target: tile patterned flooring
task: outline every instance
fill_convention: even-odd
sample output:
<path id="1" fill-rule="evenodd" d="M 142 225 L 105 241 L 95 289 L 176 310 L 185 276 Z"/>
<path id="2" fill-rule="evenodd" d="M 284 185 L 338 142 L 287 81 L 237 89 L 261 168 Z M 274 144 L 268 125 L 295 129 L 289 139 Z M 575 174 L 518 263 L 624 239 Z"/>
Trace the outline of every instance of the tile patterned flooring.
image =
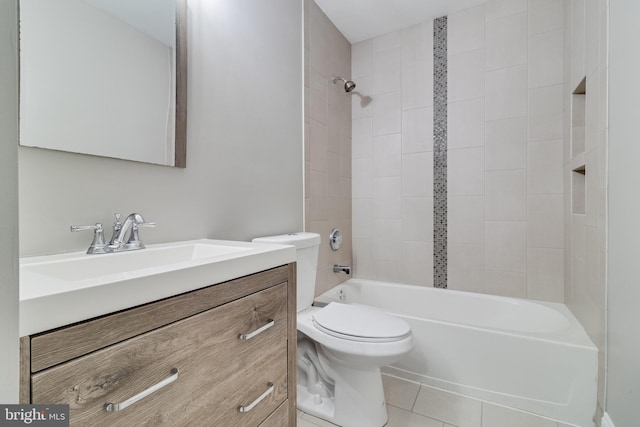
<path id="1" fill-rule="evenodd" d="M 536 416 L 523 412 L 491 404 L 451 393 L 444 392 L 412 382 L 387 375 L 383 375 L 383 382 L 389 418 L 386 427 L 570 427 L 569 425 Z M 298 411 L 297 419 L 299 427 L 335 427 L 335 425 L 326 421 L 302 412 Z"/>

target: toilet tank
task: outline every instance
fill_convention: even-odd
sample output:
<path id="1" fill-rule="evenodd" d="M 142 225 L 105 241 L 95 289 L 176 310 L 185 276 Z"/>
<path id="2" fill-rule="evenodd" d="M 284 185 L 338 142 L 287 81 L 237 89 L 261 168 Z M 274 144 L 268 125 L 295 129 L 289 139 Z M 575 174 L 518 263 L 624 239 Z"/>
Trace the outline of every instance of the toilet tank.
<path id="1" fill-rule="evenodd" d="M 292 245 L 296 247 L 296 260 L 297 266 L 296 285 L 297 296 L 296 303 L 297 313 L 312 305 L 314 297 L 316 275 L 318 260 L 318 254 L 321 238 L 318 233 L 300 232 L 288 234 L 253 239 L 253 242 Z"/>

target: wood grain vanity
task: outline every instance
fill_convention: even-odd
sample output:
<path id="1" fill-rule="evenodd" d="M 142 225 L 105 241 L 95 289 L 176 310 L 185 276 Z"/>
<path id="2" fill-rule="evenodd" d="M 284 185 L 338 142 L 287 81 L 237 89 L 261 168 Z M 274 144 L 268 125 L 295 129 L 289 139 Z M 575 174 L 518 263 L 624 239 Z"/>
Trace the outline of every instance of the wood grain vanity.
<path id="1" fill-rule="evenodd" d="M 295 262 L 272 269 L 52 330 L 21 338 L 21 403 L 69 404 L 71 425 L 88 426 L 196 425 L 201 426 L 296 426 L 296 388 L 295 371 L 296 325 Z"/>

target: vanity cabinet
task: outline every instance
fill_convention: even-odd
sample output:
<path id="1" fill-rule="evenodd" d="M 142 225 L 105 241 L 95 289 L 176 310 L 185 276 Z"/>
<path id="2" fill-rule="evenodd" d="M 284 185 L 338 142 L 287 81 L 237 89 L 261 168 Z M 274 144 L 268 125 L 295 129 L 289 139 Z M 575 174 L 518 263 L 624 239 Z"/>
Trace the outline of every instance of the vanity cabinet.
<path id="1" fill-rule="evenodd" d="M 296 421 L 295 400 L 295 263 L 259 273 L 29 337 L 22 337 L 22 400 L 32 403 L 69 403 L 71 425 L 114 426 L 150 425 L 197 426 L 294 426 Z"/>

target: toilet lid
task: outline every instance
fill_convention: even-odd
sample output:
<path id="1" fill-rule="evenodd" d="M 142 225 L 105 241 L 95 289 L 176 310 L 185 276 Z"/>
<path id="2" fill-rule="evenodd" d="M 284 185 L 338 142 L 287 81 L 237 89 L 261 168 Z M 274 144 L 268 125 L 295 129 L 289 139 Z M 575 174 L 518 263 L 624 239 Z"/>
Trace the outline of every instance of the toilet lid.
<path id="1" fill-rule="evenodd" d="M 380 341 L 385 342 L 398 340 L 409 335 L 411 331 L 409 325 L 401 319 L 390 315 L 376 308 L 362 305 L 346 304 L 332 302 L 313 315 L 313 324 L 319 329 L 331 335 L 346 339 L 361 341 Z"/>

